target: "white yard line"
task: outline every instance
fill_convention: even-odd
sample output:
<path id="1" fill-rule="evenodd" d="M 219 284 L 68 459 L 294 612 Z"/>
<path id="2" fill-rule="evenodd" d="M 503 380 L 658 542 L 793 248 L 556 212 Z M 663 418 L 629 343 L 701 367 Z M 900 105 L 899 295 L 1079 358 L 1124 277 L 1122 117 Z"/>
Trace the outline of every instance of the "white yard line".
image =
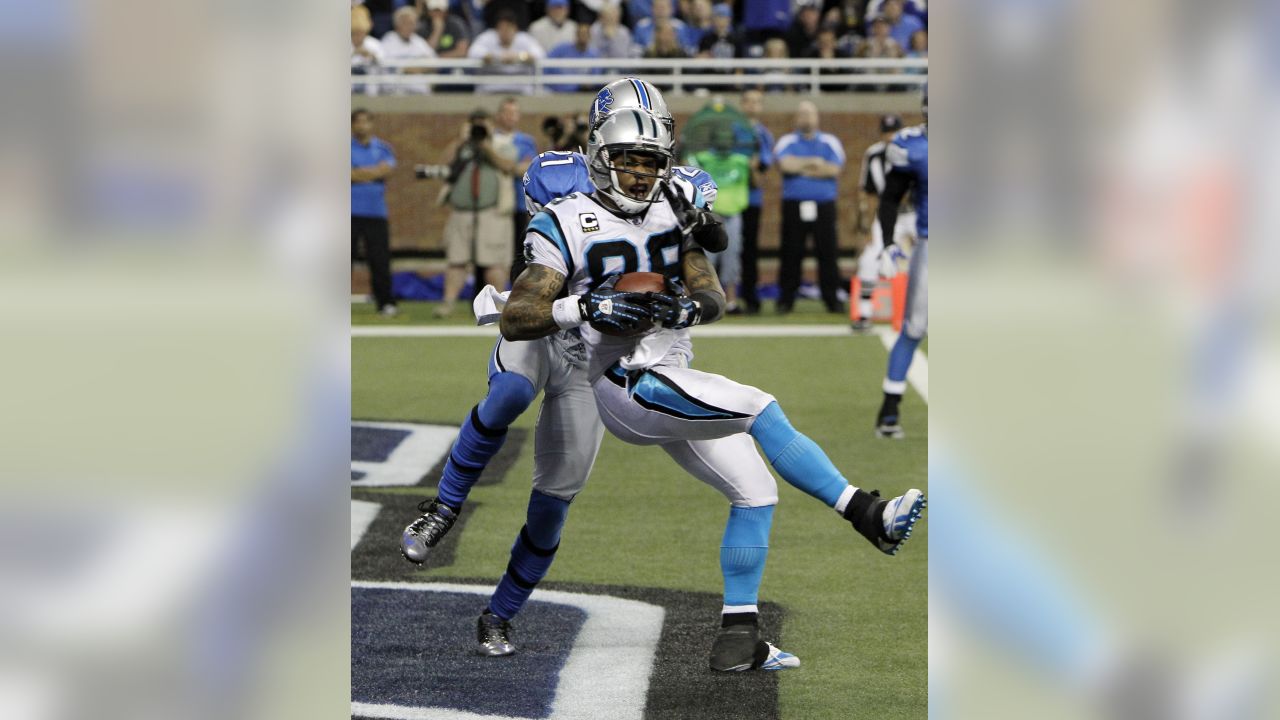
<path id="1" fill-rule="evenodd" d="M 924 401 L 928 403 L 928 364 L 927 357 L 921 350 L 917 349 L 914 354 L 907 378 L 908 382 L 918 393 Z M 876 332 L 887 351 L 891 350 L 898 336 L 897 332 L 888 327 L 877 327 Z"/>

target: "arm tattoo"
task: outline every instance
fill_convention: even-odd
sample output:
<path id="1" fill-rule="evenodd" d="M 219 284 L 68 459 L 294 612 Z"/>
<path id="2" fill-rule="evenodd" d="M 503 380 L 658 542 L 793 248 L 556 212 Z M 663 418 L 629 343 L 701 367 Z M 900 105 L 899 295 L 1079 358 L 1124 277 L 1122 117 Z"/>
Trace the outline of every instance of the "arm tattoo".
<path id="1" fill-rule="evenodd" d="M 683 273 L 686 289 L 690 297 L 697 299 L 702 306 L 701 325 L 714 322 L 722 317 L 726 302 L 725 295 L 715 270 L 703 252 L 699 250 L 691 250 L 685 254 L 683 262 Z"/>
<path id="2" fill-rule="evenodd" d="M 532 340 L 552 334 L 559 329 L 552 316 L 552 304 L 565 282 L 564 276 L 548 267 L 530 263 L 516 280 L 500 318 L 500 327 L 503 337 L 508 340 Z"/>

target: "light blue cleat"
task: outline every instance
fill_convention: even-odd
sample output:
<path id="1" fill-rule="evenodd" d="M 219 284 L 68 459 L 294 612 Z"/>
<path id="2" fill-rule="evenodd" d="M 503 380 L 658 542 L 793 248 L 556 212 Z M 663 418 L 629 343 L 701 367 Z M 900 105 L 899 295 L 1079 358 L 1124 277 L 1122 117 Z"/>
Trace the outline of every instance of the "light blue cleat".
<path id="1" fill-rule="evenodd" d="M 768 648 L 768 656 L 761 664 L 759 669 L 766 671 L 780 670 L 799 667 L 800 663 L 799 658 L 794 655 L 781 650 L 770 643 L 765 642 Z"/>

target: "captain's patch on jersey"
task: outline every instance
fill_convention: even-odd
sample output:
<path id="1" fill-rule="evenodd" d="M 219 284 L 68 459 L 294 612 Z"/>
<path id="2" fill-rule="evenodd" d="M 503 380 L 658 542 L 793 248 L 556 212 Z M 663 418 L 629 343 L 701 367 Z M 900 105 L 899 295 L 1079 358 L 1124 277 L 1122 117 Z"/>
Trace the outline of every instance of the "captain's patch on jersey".
<path id="1" fill-rule="evenodd" d="M 587 212 L 585 213 L 580 213 L 579 216 L 581 227 L 584 232 L 597 232 L 600 228 L 598 218 L 594 212 Z"/>

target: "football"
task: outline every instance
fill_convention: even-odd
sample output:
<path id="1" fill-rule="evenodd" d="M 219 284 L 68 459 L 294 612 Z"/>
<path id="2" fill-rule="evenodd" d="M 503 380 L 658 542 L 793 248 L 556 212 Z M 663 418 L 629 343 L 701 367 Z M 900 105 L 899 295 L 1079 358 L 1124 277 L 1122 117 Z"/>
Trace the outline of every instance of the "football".
<path id="1" fill-rule="evenodd" d="M 666 292 L 666 287 L 664 276 L 660 273 L 646 272 L 634 272 L 621 275 L 615 285 L 615 289 L 624 292 Z M 620 332 L 615 328 L 602 324 L 590 323 L 593 328 L 604 334 L 616 337 L 636 337 L 649 331 L 652 327 L 652 322 L 644 322 L 635 330 L 628 332 Z"/>

